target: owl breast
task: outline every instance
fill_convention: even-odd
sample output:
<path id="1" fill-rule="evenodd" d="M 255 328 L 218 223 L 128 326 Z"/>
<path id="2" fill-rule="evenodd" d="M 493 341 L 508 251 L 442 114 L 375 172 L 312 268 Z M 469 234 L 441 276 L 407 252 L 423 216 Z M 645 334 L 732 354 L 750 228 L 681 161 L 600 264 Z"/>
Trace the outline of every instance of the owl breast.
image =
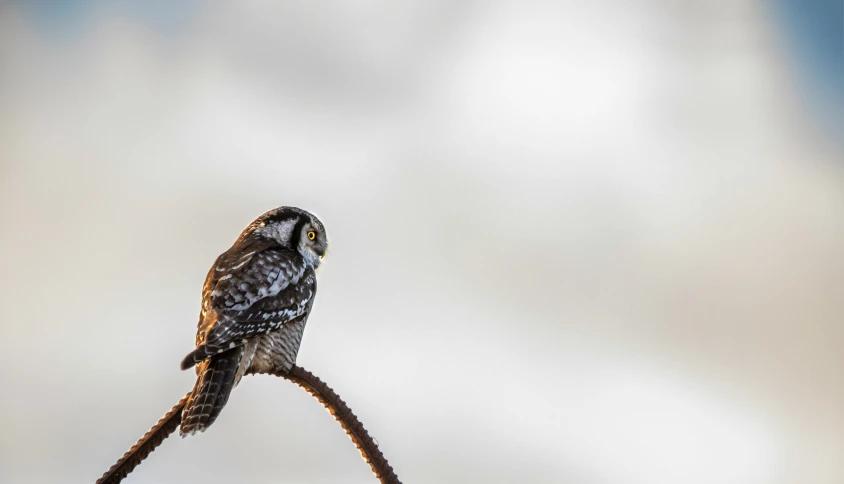
<path id="1" fill-rule="evenodd" d="M 289 371 L 295 363 L 305 326 L 306 317 L 302 317 L 296 320 L 285 324 L 280 328 L 257 338 L 255 352 L 248 372 L 263 373 L 280 370 Z"/>

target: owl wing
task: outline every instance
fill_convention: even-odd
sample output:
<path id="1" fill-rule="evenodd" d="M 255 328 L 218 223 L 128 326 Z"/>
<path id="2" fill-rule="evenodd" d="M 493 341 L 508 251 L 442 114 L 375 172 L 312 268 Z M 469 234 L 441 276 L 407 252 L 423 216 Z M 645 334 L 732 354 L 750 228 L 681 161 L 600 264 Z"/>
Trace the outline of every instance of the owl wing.
<path id="1" fill-rule="evenodd" d="M 208 274 L 203 291 L 203 304 L 197 336 L 197 348 L 182 361 L 182 369 L 189 368 L 209 357 L 241 344 L 248 338 L 271 331 L 306 314 L 312 303 L 316 288 L 314 271 L 307 267 L 299 254 L 289 249 L 259 245 L 231 250 L 221 255 Z"/>

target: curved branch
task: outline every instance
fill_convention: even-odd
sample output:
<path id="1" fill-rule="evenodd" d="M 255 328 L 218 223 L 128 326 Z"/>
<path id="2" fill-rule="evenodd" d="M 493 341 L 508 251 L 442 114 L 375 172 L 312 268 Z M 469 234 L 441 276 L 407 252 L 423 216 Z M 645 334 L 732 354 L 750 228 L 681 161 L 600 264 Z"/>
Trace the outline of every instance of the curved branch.
<path id="1" fill-rule="evenodd" d="M 303 368 L 294 365 L 288 373 L 279 372 L 269 373 L 287 379 L 301 387 L 317 399 L 339 422 L 358 449 L 364 459 L 370 466 L 376 477 L 384 484 L 401 484 L 399 479 L 371 436 L 344 401 L 326 384 L 319 378 Z"/>
<path id="2" fill-rule="evenodd" d="M 382 484 L 402 484 L 375 442 L 345 402 L 326 384 L 316 376 L 303 368 L 294 365 L 289 372 L 275 372 L 269 374 L 287 379 L 301 387 L 317 399 L 338 421 L 355 444 L 364 459 L 370 466 L 373 472 Z M 183 398 L 97 481 L 97 484 L 118 484 L 171 434 L 177 429 L 180 423 L 182 411 L 189 395 Z"/>
<path id="3" fill-rule="evenodd" d="M 178 428 L 181 420 L 182 411 L 190 394 L 188 393 L 163 417 L 98 480 L 95 484 L 115 484 L 120 482 L 152 452 L 173 432 Z"/>

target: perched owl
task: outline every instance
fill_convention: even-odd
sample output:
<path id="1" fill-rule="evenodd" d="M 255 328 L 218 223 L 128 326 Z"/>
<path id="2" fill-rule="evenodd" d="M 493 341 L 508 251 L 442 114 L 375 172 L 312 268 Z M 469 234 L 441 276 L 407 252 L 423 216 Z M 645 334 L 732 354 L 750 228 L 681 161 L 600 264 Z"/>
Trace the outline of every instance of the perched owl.
<path id="1" fill-rule="evenodd" d="M 195 350 L 186 356 L 181 364 L 183 370 L 196 366 L 197 381 L 183 411 L 180 432 L 182 436 L 203 431 L 213 423 L 226 403 L 232 389 L 246 372 L 288 371 L 294 365 L 304 330 L 316 293 L 316 271 L 327 250 L 326 232 L 321 222 L 309 212 L 293 207 L 280 207 L 261 215 L 242 232 L 231 248 L 219 256 L 209 271 L 204 284 Z"/>

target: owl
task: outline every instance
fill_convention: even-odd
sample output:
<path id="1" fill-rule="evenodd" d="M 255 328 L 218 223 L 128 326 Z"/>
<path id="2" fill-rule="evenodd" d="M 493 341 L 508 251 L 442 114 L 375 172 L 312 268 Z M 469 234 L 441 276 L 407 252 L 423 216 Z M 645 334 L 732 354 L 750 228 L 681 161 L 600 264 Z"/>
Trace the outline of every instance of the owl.
<path id="1" fill-rule="evenodd" d="M 289 371 L 295 363 L 305 327 L 316 293 L 316 273 L 328 247 L 324 226 L 313 214 L 295 207 L 281 207 L 266 212 L 246 227 L 231 247 L 219 256 L 207 274 L 202 291 L 202 302 L 196 339 L 196 348 L 185 357 L 181 364 L 182 369 L 196 368 L 197 380 L 183 411 L 180 430 L 182 436 L 204 431 L 215 421 L 227 401 L 232 390 L 246 372 Z"/>

